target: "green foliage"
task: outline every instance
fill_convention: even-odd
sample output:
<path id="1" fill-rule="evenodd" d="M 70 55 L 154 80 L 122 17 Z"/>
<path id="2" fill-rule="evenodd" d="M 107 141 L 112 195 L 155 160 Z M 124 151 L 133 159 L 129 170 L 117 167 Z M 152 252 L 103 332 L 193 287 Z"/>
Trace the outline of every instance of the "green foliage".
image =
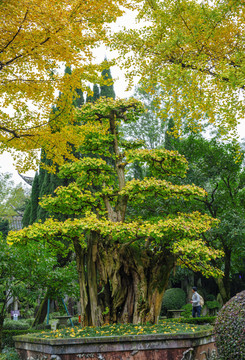
<path id="1" fill-rule="evenodd" d="M 79 321 L 78 316 L 75 316 L 71 318 L 72 322 L 74 326 L 79 326 L 80 325 Z M 69 323 L 70 325 L 70 322 Z"/>
<path id="2" fill-rule="evenodd" d="M 133 123 L 127 123 L 123 124 L 122 129 L 124 133 L 126 138 L 134 141 L 137 139 L 141 140 L 144 147 L 150 149 L 155 149 L 163 146 L 165 142 L 165 130 L 166 124 L 157 117 L 156 112 L 156 105 L 153 100 L 151 95 L 149 94 L 140 87 L 137 87 L 135 94 L 135 98 L 140 100 L 144 105 L 147 111 L 141 114 L 137 121 Z M 171 151 L 173 149 L 167 148 Z"/>
<path id="3" fill-rule="evenodd" d="M 80 89 L 76 89 L 76 96 L 74 102 L 74 106 L 77 108 L 81 108 L 84 104 L 84 100 L 83 91 Z"/>
<path id="4" fill-rule="evenodd" d="M 245 319 L 245 291 L 242 291 L 228 301 L 222 308 L 217 315 L 217 319 L 215 325 L 215 332 L 216 344 L 220 360 L 245 360 L 245 333 L 244 329 Z"/>
<path id="5" fill-rule="evenodd" d="M 23 227 L 27 227 L 30 223 L 30 219 L 31 207 L 31 200 L 29 199 L 26 205 L 23 216 L 22 221 L 22 225 Z"/>
<path id="6" fill-rule="evenodd" d="M 99 99 L 100 95 L 100 90 L 97 84 L 94 84 L 93 87 L 93 102 L 97 101 Z"/>
<path id="7" fill-rule="evenodd" d="M 9 229 L 9 222 L 10 221 L 6 220 L 0 218 L 0 233 L 2 233 L 3 239 L 6 239 Z"/>
<path id="8" fill-rule="evenodd" d="M 103 97 L 115 99 L 115 94 L 113 84 L 113 82 L 110 69 L 104 69 L 102 72 L 102 77 L 106 83 L 106 84 L 101 86 L 101 91 L 100 96 Z"/>
<path id="9" fill-rule="evenodd" d="M 212 300 L 214 301 L 206 301 L 205 304 L 206 305 L 208 309 L 216 309 L 218 308 L 219 310 L 220 306 L 220 305 L 218 301 L 216 300 Z"/>
<path id="10" fill-rule="evenodd" d="M 0 210 L 1 218 L 10 219 L 14 216 L 19 215 L 19 211 L 21 214 L 25 205 L 26 200 L 29 196 L 28 189 L 23 187 L 21 184 L 15 185 L 12 179 L 12 175 L 8 173 L 0 173 Z"/>
<path id="11" fill-rule="evenodd" d="M 31 329 L 29 328 L 26 330 L 3 330 L 2 335 L 3 347 L 11 348 L 14 347 L 14 342 L 13 337 L 18 335 L 22 335 L 31 333 L 35 333 L 39 332 L 39 331 L 35 329 Z M 12 360 L 12 358 L 9 358 L 5 360 Z"/>
<path id="12" fill-rule="evenodd" d="M 204 317 L 198 317 L 192 318 L 194 317 L 188 318 L 181 318 L 180 321 L 181 323 L 196 324 L 200 324 L 198 325 L 205 324 L 214 324 L 216 320 L 216 316 L 206 316 Z"/>
<path id="13" fill-rule="evenodd" d="M 183 305 L 181 309 L 186 310 L 181 314 L 185 319 L 188 318 L 192 317 L 192 304 L 188 303 L 190 304 L 187 304 Z"/>
<path id="14" fill-rule="evenodd" d="M 55 192 L 55 196 L 47 196 L 42 199 L 41 206 L 49 211 L 71 216 L 66 221 L 60 221 L 52 218 L 9 236 L 9 241 L 18 242 L 35 241 L 43 243 L 52 251 L 66 254 L 75 250 L 80 279 L 82 314 L 85 324 L 90 323 L 90 316 L 95 325 L 104 321 L 122 322 L 129 292 L 124 290 L 133 285 L 134 301 L 141 306 L 129 309 L 128 320 L 142 318 L 141 322 L 155 321 L 156 317 L 150 306 L 156 307 L 157 316 L 159 310 L 158 306 L 152 303 L 149 298 L 154 292 L 161 296 L 168 280 L 168 276 L 178 258 L 181 266 L 188 266 L 195 270 L 202 271 L 206 276 L 222 274 L 220 270 L 211 266 L 212 259 L 222 255 L 218 250 L 213 251 L 201 238 L 201 234 L 209 230 L 216 222 L 208 216 L 197 212 L 176 213 L 166 212 L 158 217 L 142 220 L 142 217 L 137 215 L 125 221 L 128 205 L 140 207 L 148 203 L 149 199 L 161 198 L 162 202 L 190 200 L 197 197 L 203 198 L 206 194 L 204 190 L 192 185 L 178 185 L 165 179 L 184 177 L 188 166 L 186 159 L 177 152 L 164 149 L 143 149 L 140 141 L 131 142 L 124 138 L 120 128 L 122 123 L 135 123 L 144 109 L 142 103 L 133 98 L 117 100 L 101 98 L 94 103 L 86 103 L 77 113 L 76 129 L 79 140 L 79 149 L 81 156 L 78 161 L 68 162 L 60 167 L 60 176 L 74 182 L 59 187 Z M 126 180 L 127 166 L 136 162 L 141 167 L 147 167 L 151 171 L 142 179 Z M 135 266 L 142 275 L 138 284 L 134 284 Z M 185 303 L 185 299 L 176 306 L 180 308 Z M 105 312 L 108 307 L 110 312 Z M 118 283 L 123 284 L 119 288 Z M 93 292 L 89 286 L 93 286 Z M 132 312 L 138 312 L 137 316 Z M 91 302 L 91 292 L 93 297 Z"/>
<path id="15" fill-rule="evenodd" d="M 26 330 L 31 327 L 30 326 L 29 323 L 24 320 L 18 320 L 16 321 L 8 319 L 5 319 L 3 326 L 3 329 L 6 330 Z"/>
<path id="16" fill-rule="evenodd" d="M 161 315 L 167 315 L 167 311 L 170 310 L 177 310 L 182 308 L 182 307 L 186 302 L 186 296 L 185 291 L 179 288 L 173 288 L 165 291 L 163 298 L 161 310 Z"/>
<path id="17" fill-rule="evenodd" d="M 39 197 L 39 190 L 40 192 L 39 183 L 38 175 L 36 172 L 32 186 L 31 201 L 30 219 L 30 224 L 32 224 L 36 221 L 37 217 L 37 212 Z"/>
<path id="18" fill-rule="evenodd" d="M 6 347 L 6 349 L 5 347 L 0 355 L 0 360 L 20 360 L 20 358 L 17 352 L 14 347 L 12 348 L 13 347 L 9 348 L 11 347 Z"/>
<path id="19" fill-rule="evenodd" d="M 207 191 L 207 198 L 198 200 L 199 209 L 220 220 L 220 224 L 209 233 L 208 240 L 215 247 L 224 250 L 224 258 L 225 276 L 218 284 L 223 284 L 223 288 L 227 292 L 224 298 L 224 292 L 220 288 L 223 298 L 223 302 L 230 298 L 230 282 L 232 273 L 242 271 L 243 261 L 240 260 L 245 257 L 244 247 L 245 239 L 244 229 L 245 225 L 245 216 L 243 198 L 243 193 L 245 185 L 244 158 L 244 152 L 240 151 L 238 145 L 235 141 L 227 143 L 222 143 L 216 139 L 208 140 L 196 135 L 190 135 L 189 137 L 174 143 L 179 152 L 185 156 L 189 162 L 189 169 L 184 183 L 192 183 L 203 188 Z"/>

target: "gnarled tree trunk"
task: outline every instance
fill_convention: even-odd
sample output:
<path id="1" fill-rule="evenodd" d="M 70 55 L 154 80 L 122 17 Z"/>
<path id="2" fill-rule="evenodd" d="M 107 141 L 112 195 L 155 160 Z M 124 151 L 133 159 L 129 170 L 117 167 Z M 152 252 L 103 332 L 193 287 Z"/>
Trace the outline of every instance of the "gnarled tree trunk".
<path id="1" fill-rule="evenodd" d="M 106 302 L 110 304 L 110 322 L 132 323 L 136 324 L 146 322 L 157 323 L 160 313 L 163 294 L 167 286 L 170 273 L 174 265 L 175 260 L 173 255 L 167 252 L 156 255 L 152 251 L 141 249 L 136 249 L 133 247 L 127 247 L 119 249 L 115 248 L 108 248 L 107 251 L 101 249 L 99 257 L 99 264 L 101 280 L 104 284 L 104 289 L 109 287 L 110 291 L 106 295 L 111 299 Z M 105 290 L 102 297 L 105 299 Z"/>

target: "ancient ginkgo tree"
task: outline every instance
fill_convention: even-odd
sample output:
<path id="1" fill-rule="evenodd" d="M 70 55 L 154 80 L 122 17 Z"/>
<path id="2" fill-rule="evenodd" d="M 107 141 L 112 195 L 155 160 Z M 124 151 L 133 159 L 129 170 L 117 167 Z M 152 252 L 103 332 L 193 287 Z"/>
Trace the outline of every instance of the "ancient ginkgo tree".
<path id="1" fill-rule="evenodd" d="M 127 215 L 128 206 L 140 206 L 153 198 L 159 197 L 164 201 L 171 199 L 189 200 L 195 197 L 205 197 L 205 190 L 193 185 L 175 185 L 166 179 L 170 176 L 184 176 L 187 168 L 187 162 L 184 157 L 176 152 L 163 149 L 144 149 L 140 141 L 130 142 L 125 139 L 120 131 L 120 127 L 123 122 L 133 122 L 142 110 L 142 104 L 134 99 L 124 100 L 102 99 L 94 103 L 88 103 L 77 111 L 78 124 L 75 131 L 80 135 L 80 160 L 61 166 L 59 176 L 74 179 L 68 186 L 57 188 L 55 196 L 44 197 L 40 202 L 43 207 L 54 213 L 68 214 L 71 218 L 62 222 L 51 218 L 42 223 L 36 223 L 18 232 L 12 232 L 8 238 L 8 242 L 24 242 L 31 238 L 39 242 L 45 241 L 50 248 L 64 253 L 72 249 L 75 253 L 80 287 L 81 316 L 83 324 L 99 325 L 105 322 L 157 322 L 161 307 L 162 297 L 168 283 L 169 274 L 177 262 L 194 270 L 202 271 L 206 276 L 222 276 L 222 272 L 211 266 L 211 260 L 221 255 L 220 251 L 211 248 L 202 240 L 201 233 L 208 231 L 215 223 L 215 219 L 197 212 L 172 214 L 144 221 L 140 218 Z M 151 175 L 141 180 L 127 178 L 127 170 L 135 161 L 148 167 Z"/>

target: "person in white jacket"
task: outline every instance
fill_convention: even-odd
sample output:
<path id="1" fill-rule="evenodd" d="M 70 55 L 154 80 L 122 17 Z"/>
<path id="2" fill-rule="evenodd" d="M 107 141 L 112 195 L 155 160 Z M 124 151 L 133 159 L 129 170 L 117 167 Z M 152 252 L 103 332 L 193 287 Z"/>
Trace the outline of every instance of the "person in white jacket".
<path id="1" fill-rule="evenodd" d="M 197 292 L 197 288 L 195 287 L 193 287 L 192 290 L 193 293 L 191 302 L 192 304 L 192 316 L 195 317 L 200 317 L 201 315 L 201 309 L 200 300 L 200 296 Z"/>

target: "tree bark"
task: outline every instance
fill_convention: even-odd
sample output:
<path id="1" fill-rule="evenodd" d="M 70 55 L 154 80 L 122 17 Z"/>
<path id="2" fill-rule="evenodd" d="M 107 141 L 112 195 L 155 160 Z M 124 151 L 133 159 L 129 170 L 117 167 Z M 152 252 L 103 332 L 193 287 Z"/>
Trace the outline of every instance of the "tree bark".
<path id="1" fill-rule="evenodd" d="M 87 285 L 85 269 L 85 253 L 86 249 L 83 249 L 80 244 L 78 238 L 75 238 L 73 241 L 76 258 L 76 261 L 78 276 L 80 294 L 81 318 L 81 322 L 82 326 L 85 326 L 90 325 L 90 313 L 88 307 L 88 302 Z"/>
<path id="2" fill-rule="evenodd" d="M 102 317 L 102 313 L 100 308 L 98 305 L 98 293 L 97 270 L 97 251 L 98 253 L 97 244 L 97 240 L 98 236 L 96 232 L 91 232 L 88 238 L 87 266 L 88 288 L 89 297 L 89 301 L 91 317 L 91 324 L 94 326 L 99 326 L 103 323 Z"/>
<path id="3" fill-rule="evenodd" d="M 175 259 L 173 255 L 167 252 L 157 255 L 150 251 L 139 249 L 135 250 L 135 247 L 125 247 L 120 250 L 111 248 L 106 250 L 100 252 L 100 274 L 104 284 L 110 285 L 111 292 L 110 293 L 110 322 L 131 323 L 135 324 L 148 322 L 157 323 L 160 313 L 163 295 L 168 283 L 169 276 L 172 269 L 174 267 Z"/>
<path id="4" fill-rule="evenodd" d="M 231 257 L 231 250 L 228 248 L 224 246 L 225 260 L 224 278 L 215 278 L 216 284 L 218 285 L 219 291 L 223 301 L 223 303 L 225 303 L 229 300 L 231 296 L 230 294 L 231 282 L 230 277 Z"/>
<path id="5" fill-rule="evenodd" d="M 42 301 L 39 307 L 35 318 L 32 324 L 32 327 L 34 327 L 38 325 L 43 323 L 47 314 L 47 307 L 49 296 L 49 291 L 47 290 L 43 300 Z"/>

